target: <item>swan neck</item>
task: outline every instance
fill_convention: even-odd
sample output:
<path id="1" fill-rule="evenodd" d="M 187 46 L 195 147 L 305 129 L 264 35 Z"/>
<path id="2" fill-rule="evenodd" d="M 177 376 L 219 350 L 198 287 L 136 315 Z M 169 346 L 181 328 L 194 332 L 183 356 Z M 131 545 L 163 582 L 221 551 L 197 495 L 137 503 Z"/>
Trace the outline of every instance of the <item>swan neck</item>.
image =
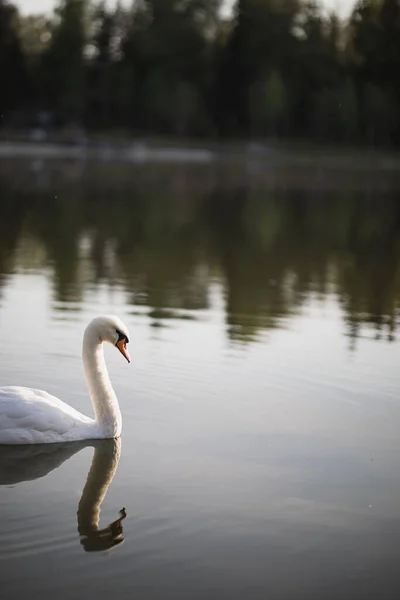
<path id="1" fill-rule="evenodd" d="M 83 342 L 83 362 L 88 388 L 94 411 L 97 424 L 101 427 L 103 436 L 113 438 L 119 436 L 121 432 L 121 416 L 118 401 L 110 381 L 104 358 L 103 343 L 97 334 L 88 327 L 85 332 Z"/>

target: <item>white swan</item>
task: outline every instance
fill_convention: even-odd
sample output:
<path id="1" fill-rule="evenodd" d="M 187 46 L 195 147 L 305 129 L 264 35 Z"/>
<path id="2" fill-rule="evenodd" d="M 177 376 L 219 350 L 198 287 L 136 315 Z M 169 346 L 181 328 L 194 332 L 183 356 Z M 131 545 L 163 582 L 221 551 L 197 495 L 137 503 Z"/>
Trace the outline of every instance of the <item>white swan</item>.
<path id="1" fill-rule="evenodd" d="M 95 414 L 95 419 L 86 416 L 60 400 L 44 391 L 21 387 L 0 387 L 0 444 L 33 444 L 66 442 L 93 439 L 118 438 L 121 433 L 122 422 L 118 401 L 110 382 L 104 359 L 103 342 L 114 344 L 129 363 L 130 359 L 126 346 L 129 341 L 128 331 L 123 322 L 114 315 L 97 317 L 90 322 L 84 331 L 82 357 L 89 391 Z"/>

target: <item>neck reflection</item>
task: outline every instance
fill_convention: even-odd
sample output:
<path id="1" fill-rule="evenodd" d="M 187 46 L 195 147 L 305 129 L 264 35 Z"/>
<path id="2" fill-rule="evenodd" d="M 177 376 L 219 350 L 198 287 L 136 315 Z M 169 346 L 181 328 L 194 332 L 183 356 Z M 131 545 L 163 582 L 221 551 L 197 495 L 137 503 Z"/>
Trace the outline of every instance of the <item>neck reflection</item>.
<path id="1" fill-rule="evenodd" d="M 119 512 L 119 518 L 103 528 L 99 528 L 101 505 L 117 470 L 121 451 L 121 440 L 108 439 L 110 440 L 93 440 L 71 443 L 31 445 L 21 446 L 0 446 L 0 485 L 14 485 L 22 482 L 35 480 L 46 476 L 84 448 L 90 446 L 94 448 L 93 458 L 78 507 L 77 516 L 78 528 L 81 544 L 85 551 L 100 551 L 109 549 L 124 541 L 122 522 L 126 515 L 126 511 L 123 507 Z"/>
<path id="2" fill-rule="evenodd" d="M 102 440 L 94 444 L 94 453 L 91 465 L 78 507 L 77 517 L 78 521 L 78 531 L 81 537 L 81 543 L 86 551 L 98 551 L 108 549 L 121 543 L 124 539 L 122 535 L 123 531 L 122 521 L 126 516 L 126 511 L 123 507 L 119 512 L 119 518 L 100 530 L 99 525 L 101 505 L 117 469 L 121 450 L 121 442 L 119 438 L 110 440 Z"/>

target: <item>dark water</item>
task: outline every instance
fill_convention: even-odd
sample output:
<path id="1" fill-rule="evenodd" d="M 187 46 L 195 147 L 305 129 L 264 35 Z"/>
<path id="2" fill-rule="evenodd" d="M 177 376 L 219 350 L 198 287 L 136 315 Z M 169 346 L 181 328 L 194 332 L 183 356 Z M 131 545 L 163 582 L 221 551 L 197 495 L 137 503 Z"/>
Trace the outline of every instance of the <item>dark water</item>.
<path id="1" fill-rule="evenodd" d="M 398 340 L 400 285 L 400 203 L 396 183 L 387 176 L 292 172 L 242 173 L 196 167 L 115 166 L 68 163 L 16 163 L 0 162 L 0 385 L 18 384 L 46 389 L 84 412 L 92 414 L 80 360 L 81 332 L 90 318 L 102 312 L 116 312 L 132 331 L 130 367 L 111 348 L 106 357 L 124 417 L 121 446 L 112 442 L 0 449 L 0 586 L 2 597 L 33 598 L 244 599 L 395 598 L 400 554 L 400 346 Z"/>

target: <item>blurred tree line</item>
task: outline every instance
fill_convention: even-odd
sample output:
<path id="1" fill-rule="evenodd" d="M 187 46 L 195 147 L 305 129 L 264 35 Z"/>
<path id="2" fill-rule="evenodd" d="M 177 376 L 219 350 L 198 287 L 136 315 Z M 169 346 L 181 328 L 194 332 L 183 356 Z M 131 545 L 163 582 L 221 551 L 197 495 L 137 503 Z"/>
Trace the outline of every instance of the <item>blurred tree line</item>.
<path id="1" fill-rule="evenodd" d="M 222 0 L 134 0 L 129 9 L 118 3 L 111 9 L 108 4 L 83 0 L 60 0 L 53 16 L 41 15 L 22 16 L 11 2 L 0 0 L 0 62 L 1 84 L 0 100 L 4 126 L 34 119 L 37 114 L 53 114 L 59 124 L 77 123 L 89 129 L 129 131 L 141 135 L 187 136 L 209 138 L 296 138 L 368 145 L 395 146 L 400 144 L 400 0 L 358 0 L 347 23 L 332 14 L 327 15 L 318 2 L 311 0 L 237 0 L 229 18 L 221 13 Z"/>

